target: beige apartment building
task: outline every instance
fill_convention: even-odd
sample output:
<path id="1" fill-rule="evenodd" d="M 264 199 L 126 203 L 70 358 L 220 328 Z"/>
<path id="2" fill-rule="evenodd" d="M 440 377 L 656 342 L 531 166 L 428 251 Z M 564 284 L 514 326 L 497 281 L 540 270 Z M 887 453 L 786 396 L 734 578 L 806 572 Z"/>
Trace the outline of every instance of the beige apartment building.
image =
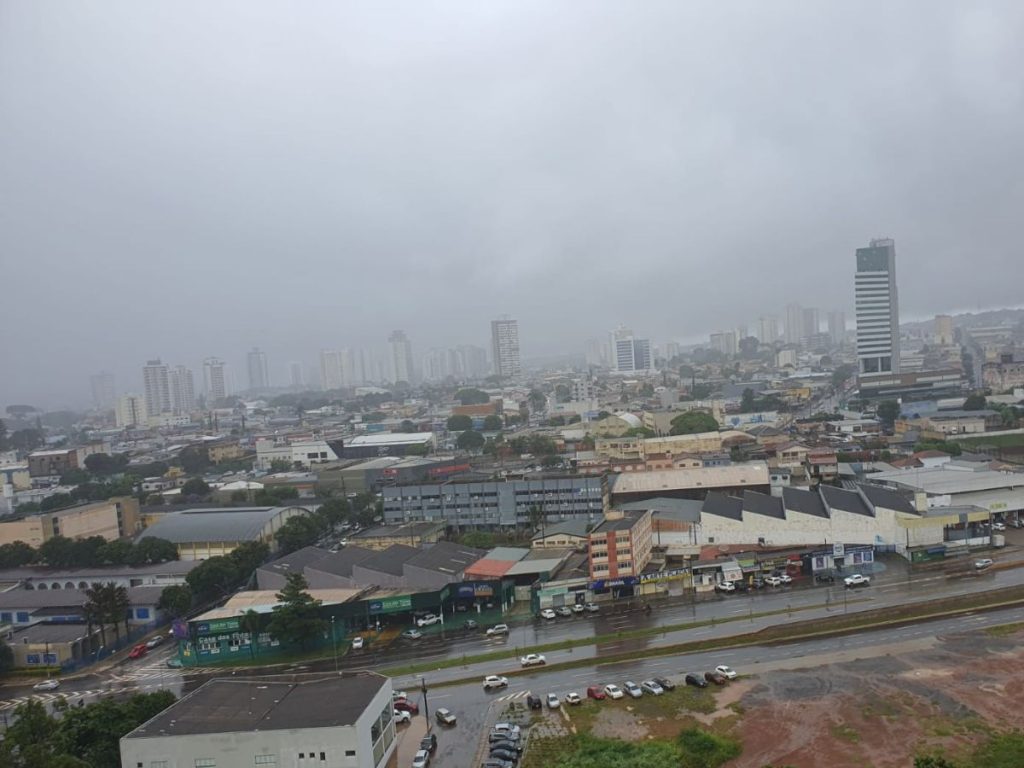
<path id="1" fill-rule="evenodd" d="M 36 547 L 52 537 L 59 535 L 72 539 L 77 539 L 100 536 L 109 541 L 128 536 L 133 536 L 139 529 L 139 502 L 131 497 L 117 497 L 106 501 L 87 503 L 59 510 L 37 513 L 17 519 L 0 521 L 0 545 L 21 541 Z"/>
<path id="2" fill-rule="evenodd" d="M 602 522 L 589 534 L 590 568 L 590 580 L 619 578 L 640 575 L 651 559 L 652 545 L 652 515 L 650 511 L 630 511 L 610 510 Z"/>

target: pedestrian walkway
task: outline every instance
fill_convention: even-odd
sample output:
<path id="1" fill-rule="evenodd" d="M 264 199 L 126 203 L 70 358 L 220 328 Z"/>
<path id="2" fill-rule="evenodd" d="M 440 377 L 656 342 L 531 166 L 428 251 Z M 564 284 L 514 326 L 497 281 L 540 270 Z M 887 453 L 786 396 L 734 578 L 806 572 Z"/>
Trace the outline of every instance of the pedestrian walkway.
<path id="1" fill-rule="evenodd" d="M 398 730 L 398 746 L 395 753 L 398 757 L 397 765 L 402 767 L 411 765 L 416 753 L 419 749 L 419 743 L 426 734 L 428 724 L 426 718 L 422 714 L 412 718 L 410 724 L 397 726 Z"/>

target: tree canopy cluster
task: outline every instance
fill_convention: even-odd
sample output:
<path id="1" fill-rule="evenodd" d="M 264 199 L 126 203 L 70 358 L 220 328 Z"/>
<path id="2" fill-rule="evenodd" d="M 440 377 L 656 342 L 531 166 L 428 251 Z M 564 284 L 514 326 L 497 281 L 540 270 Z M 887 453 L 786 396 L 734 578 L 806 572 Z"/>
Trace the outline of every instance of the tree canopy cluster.
<path id="1" fill-rule="evenodd" d="M 31 565 L 37 565 L 66 568 L 77 567 L 92 567 L 108 565 L 123 565 L 136 566 L 179 559 L 177 547 L 167 540 L 153 537 L 143 539 L 136 544 L 124 540 L 106 541 L 101 535 L 74 540 L 59 535 L 46 540 L 37 549 L 22 541 L 0 545 L 0 568 L 13 568 Z"/>
<path id="2" fill-rule="evenodd" d="M 299 515 L 289 518 L 275 534 L 275 539 L 283 553 L 288 553 L 316 543 L 319 539 L 339 525 L 346 523 L 361 525 L 368 525 L 378 513 L 376 495 L 365 492 L 356 495 L 351 502 L 345 498 L 329 498 L 312 515 Z"/>
<path id="3" fill-rule="evenodd" d="M 670 435 L 679 435 L 696 434 L 706 432 L 716 432 L 719 428 L 718 422 L 712 414 L 706 411 L 692 410 L 680 414 L 671 420 Z"/>
<path id="4" fill-rule="evenodd" d="M 463 406 L 468 405 L 485 404 L 490 402 L 490 396 L 484 391 L 474 388 L 464 388 L 457 391 L 454 396 Z"/>
<path id="5" fill-rule="evenodd" d="M 11 768 L 120 768 L 119 742 L 121 738 L 174 703 L 176 697 L 167 690 L 154 693 L 137 694 L 127 698 L 104 698 L 94 703 L 79 707 L 71 706 L 61 697 L 54 705 L 54 715 L 50 714 L 40 700 L 32 699 L 17 706 L 0 746 L 0 765 Z"/>
<path id="6" fill-rule="evenodd" d="M 269 556 L 269 547 L 263 542 L 246 542 L 227 555 L 211 557 L 192 569 L 186 577 L 186 582 L 195 600 L 203 604 L 228 594 L 249 581 L 253 573 Z"/>

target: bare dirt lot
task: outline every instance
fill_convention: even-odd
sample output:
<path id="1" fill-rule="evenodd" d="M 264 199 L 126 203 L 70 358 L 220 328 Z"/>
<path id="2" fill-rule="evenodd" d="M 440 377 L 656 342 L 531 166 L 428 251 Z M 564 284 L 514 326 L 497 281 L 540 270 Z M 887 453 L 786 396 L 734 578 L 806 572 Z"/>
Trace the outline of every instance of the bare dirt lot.
<path id="1" fill-rule="evenodd" d="M 673 739 L 683 727 L 696 726 L 741 740 L 743 755 L 727 764 L 732 768 L 762 768 L 767 765 L 801 768 L 907 768 L 916 754 L 944 748 L 952 756 L 965 754 L 990 732 L 1020 727 L 1020 713 L 1024 708 L 1024 625 L 987 631 L 975 631 L 878 648 L 877 655 L 829 663 L 829 657 L 807 657 L 734 681 L 727 686 L 698 691 L 686 687 L 666 697 L 646 697 L 621 707 L 603 707 L 588 701 L 565 716 L 569 730 L 628 740 Z"/>

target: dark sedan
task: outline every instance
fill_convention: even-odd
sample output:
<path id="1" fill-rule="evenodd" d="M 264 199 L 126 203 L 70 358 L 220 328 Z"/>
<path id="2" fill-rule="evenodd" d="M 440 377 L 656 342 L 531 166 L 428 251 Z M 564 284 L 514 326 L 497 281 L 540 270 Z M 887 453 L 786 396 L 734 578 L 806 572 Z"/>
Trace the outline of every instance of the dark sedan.
<path id="1" fill-rule="evenodd" d="M 666 691 L 671 691 L 675 689 L 676 685 L 672 682 L 666 678 L 660 677 L 655 677 L 654 680 L 657 683 Z"/>
<path id="2" fill-rule="evenodd" d="M 685 675 L 685 683 L 696 687 L 703 688 L 707 687 L 708 683 L 704 678 L 697 674 L 691 674 L 693 673 Z"/>

